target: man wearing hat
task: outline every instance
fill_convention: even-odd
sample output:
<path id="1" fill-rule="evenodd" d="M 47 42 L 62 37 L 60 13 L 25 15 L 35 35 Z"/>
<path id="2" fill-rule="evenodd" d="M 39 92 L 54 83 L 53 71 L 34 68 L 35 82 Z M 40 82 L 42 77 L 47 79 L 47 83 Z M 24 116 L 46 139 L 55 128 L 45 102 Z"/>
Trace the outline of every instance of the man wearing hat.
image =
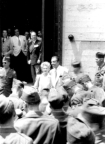
<path id="1" fill-rule="evenodd" d="M 49 93 L 48 100 L 49 101 L 52 115 L 57 119 L 58 119 L 60 126 L 62 137 L 61 136 L 61 141 L 64 143 L 66 143 L 66 130 L 68 115 L 70 114 L 66 114 L 66 111 L 70 111 L 68 96 L 67 92 L 65 91 L 63 87 L 60 87 L 56 89 L 54 88 L 52 88 Z"/>
<path id="2" fill-rule="evenodd" d="M 102 52 L 97 52 L 96 55 L 96 61 L 98 68 L 96 73 L 95 76 L 94 84 L 99 87 L 102 87 L 105 91 L 105 80 L 104 76 L 105 72 L 105 64 L 104 60 L 105 54 L 101 53 Z"/>
<path id="3" fill-rule="evenodd" d="M 104 106 L 105 104 L 104 105 L 105 101 L 105 95 L 104 90 L 100 87 L 97 86 L 93 84 L 89 76 L 90 75 L 83 74 L 85 75 L 83 75 L 79 78 L 77 82 L 82 85 L 83 85 L 84 89 L 89 92 L 92 92 L 93 94 L 93 99 L 94 97 L 97 101 L 98 99 L 98 101 L 100 104 L 100 105 Z"/>
<path id="4" fill-rule="evenodd" d="M 73 77 L 75 80 L 78 79 L 79 76 L 83 74 L 83 72 L 81 62 L 77 61 L 73 61 L 75 62 L 72 62 L 73 72 Z"/>
<path id="5" fill-rule="evenodd" d="M 40 98 L 38 93 L 34 91 L 36 90 L 32 87 L 27 86 L 27 87 L 24 88 L 22 97 L 21 97 L 26 103 L 26 112 L 27 112 L 24 118 L 22 118 L 15 123 L 15 127 L 21 132 L 29 136 L 33 139 L 34 143 L 35 144 L 44 144 L 42 143 L 51 144 L 58 144 L 59 142 L 60 136 L 59 125 L 58 120 L 57 120 L 51 116 L 45 115 L 42 114 L 39 110 Z"/>
<path id="6" fill-rule="evenodd" d="M 27 136 L 23 134 L 22 134 L 15 129 L 14 126 L 14 122 L 16 118 L 16 115 L 13 103 L 11 103 L 13 102 L 4 96 L 2 94 L 0 97 L 0 144 L 5 144 L 3 143 L 8 144 L 6 143 L 11 144 L 33 144 L 33 143 L 32 139 Z"/>
<path id="7" fill-rule="evenodd" d="M 3 68 L 5 72 L 4 71 L 5 75 L 4 81 L 1 82 L 3 82 L 2 85 L 1 90 L 0 88 L 0 93 L 4 94 L 7 98 L 12 92 L 11 90 L 13 82 L 13 79 L 16 78 L 16 72 L 12 69 L 10 67 L 10 57 L 6 57 L 8 56 L 4 57 L 2 63 L 3 61 Z"/>
<path id="8" fill-rule="evenodd" d="M 105 142 L 105 136 L 104 138 L 105 130 L 105 108 L 98 105 L 97 104 L 97 103 L 92 102 L 92 100 L 85 102 L 83 107 L 82 108 L 81 114 L 80 112 L 77 117 L 77 118 L 81 120 L 90 127 L 91 127 L 92 131 L 94 131 L 96 139 L 95 137 L 95 144 L 99 144 L 103 143 L 104 144 Z"/>

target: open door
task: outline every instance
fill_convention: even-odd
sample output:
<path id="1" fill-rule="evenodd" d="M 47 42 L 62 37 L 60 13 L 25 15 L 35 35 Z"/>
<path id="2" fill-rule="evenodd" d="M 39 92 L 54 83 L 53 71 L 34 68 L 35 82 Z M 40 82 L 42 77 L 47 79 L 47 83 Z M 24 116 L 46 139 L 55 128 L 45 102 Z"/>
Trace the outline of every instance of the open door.
<path id="1" fill-rule="evenodd" d="M 43 45 L 44 61 L 48 61 L 50 62 L 52 56 L 57 55 L 59 56 L 60 60 L 61 63 L 62 61 L 62 24 L 63 16 L 62 18 L 63 14 L 63 0 L 41 0 L 43 1 L 42 10 L 42 23 L 43 39 Z"/>

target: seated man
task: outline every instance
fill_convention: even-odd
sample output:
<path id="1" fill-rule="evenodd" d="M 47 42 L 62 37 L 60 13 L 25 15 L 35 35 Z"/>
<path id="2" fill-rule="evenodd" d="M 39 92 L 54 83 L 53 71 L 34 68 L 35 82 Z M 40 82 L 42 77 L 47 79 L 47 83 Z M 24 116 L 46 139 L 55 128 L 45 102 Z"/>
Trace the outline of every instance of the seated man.
<path id="1" fill-rule="evenodd" d="M 0 144 L 5 144 L 3 143 L 8 144 L 33 144 L 33 143 L 32 139 L 27 136 L 16 131 L 16 129 L 14 127 L 14 122 L 16 117 L 13 103 L 11 103 L 13 102 L 4 96 L 2 94 L 0 97 Z"/>
<path id="2" fill-rule="evenodd" d="M 15 125 L 16 129 L 17 129 L 21 132 L 29 136 L 33 139 L 34 143 L 35 144 L 45 144 L 43 143 L 50 144 L 58 144 L 59 142 L 60 136 L 59 125 L 58 120 L 52 117 L 53 116 L 43 115 L 39 110 L 40 98 L 37 92 L 35 92 L 35 89 L 31 87 L 28 86 L 24 88 L 22 97 L 21 97 L 26 103 L 26 112 L 27 112 L 24 118 L 22 118 L 16 121 Z"/>

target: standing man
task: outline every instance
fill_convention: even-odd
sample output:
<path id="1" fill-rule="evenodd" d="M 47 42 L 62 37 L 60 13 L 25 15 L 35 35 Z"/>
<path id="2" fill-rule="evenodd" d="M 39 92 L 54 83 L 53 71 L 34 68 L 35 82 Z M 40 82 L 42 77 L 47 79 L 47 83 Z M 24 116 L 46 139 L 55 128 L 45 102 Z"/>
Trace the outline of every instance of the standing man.
<path id="1" fill-rule="evenodd" d="M 67 73 L 68 73 L 68 69 L 60 65 L 59 60 L 60 59 L 56 56 L 53 56 L 51 59 L 51 63 L 53 68 L 50 72 L 52 85 L 53 88 L 56 88 L 62 85 L 61 79 L 64 74 Z"/>
<path id="2" fill-rule="evenodd" d="M 2 50 L 2 57 L 6 56 L 10 56 L 12 53 L 12 47 L 10 38 L 7 36 L 7 30 L 3 30 L 3 34 L 2 32 L 3 37 L 1 38 Z"/>
<path id="3" fill-rule="evenodd" d="M 31 74 L 33 81 L 34 84 L 36 77 L 36 65 L 39 64 L 40 64 L 41 59 L 40 61 L 41 57 L 41 41 L 37 39 L 36 32 L 32 31 L 31 34 L 31 40 L 28 45 L 28 50 L 27 54 L 28 64 L 32 65 L 31 66 Z"/>
<path id="4" fill-rule="evenodd" d="M 94 84 L 99 87 L 102 87 L 105 91 L 105 61 L 104 63 L 105 54 L 101 53 L 102 52 L 97 52 L 96 55 L 96 61 L 98 68 L 96 73 L 95 76 Z"/>
<path id="5" fill-rule="evenodd" d="M 13 51 L 13 57 L 14 55 L 13 60 L 13 65 L 15 72 L 16 70 L 17 75 L 17 79 L 19 79 L 21 81 L 25 81 L 26 66 L 27 62 L 26 54 L 27 48 L 26 40 L 25 36 L 19 34 L 19 30 L 17 29 L 15 29 L 15 37 L 14 35 L 11 39 Z"/>

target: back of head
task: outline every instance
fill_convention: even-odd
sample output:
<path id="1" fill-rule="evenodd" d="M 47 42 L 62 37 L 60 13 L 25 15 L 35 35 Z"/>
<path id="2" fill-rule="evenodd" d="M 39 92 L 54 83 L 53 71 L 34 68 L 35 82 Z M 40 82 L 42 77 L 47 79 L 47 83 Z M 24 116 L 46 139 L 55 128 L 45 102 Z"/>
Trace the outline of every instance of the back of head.
<path id="1" fill-rule="evenodd" d="M 40 99 L 39 95 L 35 90 L 34 88 L 30 86 L 26 86 L 23 91 L 21 99 L 27 103 L 29 105 L 38 105 L 40 103 Z"/>
<path id="2" fill-rule="evenodd" d="M 14 105 L 12 101 L 5 97 L 6 96 L 1 95 L 0 98 L 0 124 L 4 124 L 8 122 L 13 116 L 15 113 Z"/>
<path id="3" fill-rule="evenodd" d="M 63 105 L 64 106 L 68 99 L 68 95 L 66 91 L 65 91 L 63 87 L 60 87 L 56 89 L 53 88 L 50 90 L 48 100 L 50 104 L 52 109 L 62 109 Z"/>

